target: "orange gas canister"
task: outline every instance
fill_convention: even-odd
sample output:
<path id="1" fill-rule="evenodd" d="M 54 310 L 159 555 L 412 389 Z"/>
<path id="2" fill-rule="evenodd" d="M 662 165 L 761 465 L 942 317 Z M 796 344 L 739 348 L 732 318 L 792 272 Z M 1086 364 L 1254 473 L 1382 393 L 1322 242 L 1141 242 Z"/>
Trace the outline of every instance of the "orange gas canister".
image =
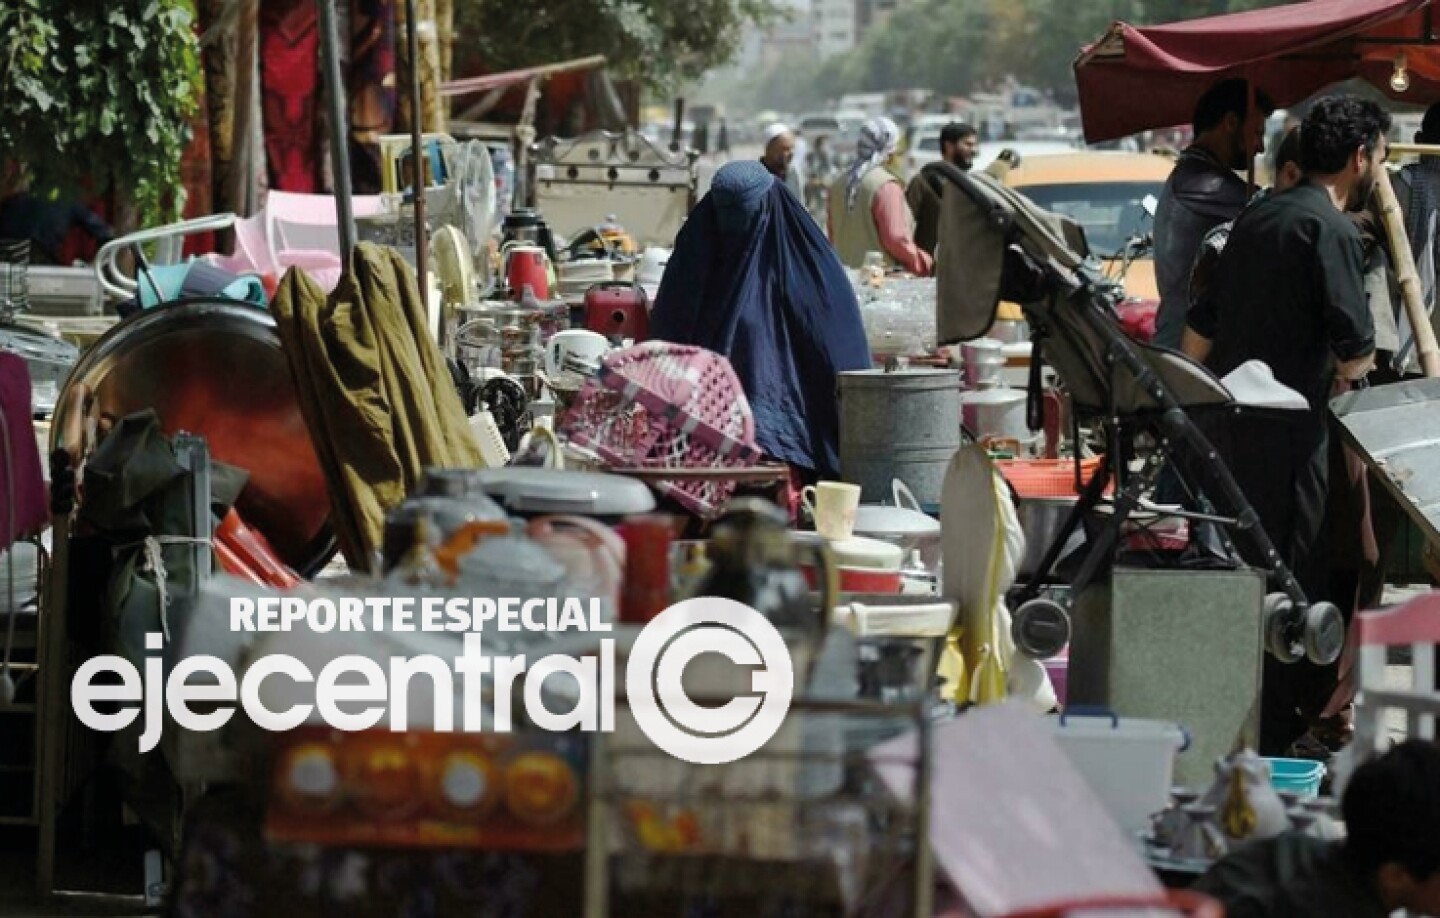
<path id="1" fill-rule="evenodd" d="M 648 339 L 649 323 L 649 307 L 647 295 L 640 285 L 627 282 L 604 282 L 590 287 L 586 293 L 584 301 L 585 328 L 608 337 L 614 344 L 624 339 L 630 339 L 637 343 Z"/>

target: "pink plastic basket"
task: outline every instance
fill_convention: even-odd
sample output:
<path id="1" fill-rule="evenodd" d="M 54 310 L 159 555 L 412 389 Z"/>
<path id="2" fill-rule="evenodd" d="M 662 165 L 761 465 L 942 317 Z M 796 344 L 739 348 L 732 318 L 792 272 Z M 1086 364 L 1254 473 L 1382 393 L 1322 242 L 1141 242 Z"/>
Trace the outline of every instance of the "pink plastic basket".
<path id="1" fill-rule="evenodd" d="M 761 455 L 754 443 L 754 424 L 749 404 L 727 358 L 699 348 L 653 340 L 607 355 L 598 374 L 586 383 L 561 423 L 561 432 L 574 444 L 591 451 L 610 465 L 635 468 L 741 468 L 755 464 Z M 721 511 L 735 489 L 735 482 L 722 480 L 660 481 L 653 483 L 656 490 L 702 518 L 711 519 Z"/>

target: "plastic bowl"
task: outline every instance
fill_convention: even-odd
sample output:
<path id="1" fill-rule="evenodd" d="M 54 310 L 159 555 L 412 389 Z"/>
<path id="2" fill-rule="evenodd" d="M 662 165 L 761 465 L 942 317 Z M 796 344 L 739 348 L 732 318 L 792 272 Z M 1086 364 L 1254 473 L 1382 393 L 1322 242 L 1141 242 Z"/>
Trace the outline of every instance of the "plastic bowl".
<path id="1" fill-rule="evenodd" d="M 1326 767 L 1323 763 L 1304 759 L 1276 758 L 1266 758 L 1265 761 L 1270 765 L 1272 786 L 1275 790 L 1295 793 L 1306 799 L 1318 797 L 1321 784 L 1326 773 Z"/>

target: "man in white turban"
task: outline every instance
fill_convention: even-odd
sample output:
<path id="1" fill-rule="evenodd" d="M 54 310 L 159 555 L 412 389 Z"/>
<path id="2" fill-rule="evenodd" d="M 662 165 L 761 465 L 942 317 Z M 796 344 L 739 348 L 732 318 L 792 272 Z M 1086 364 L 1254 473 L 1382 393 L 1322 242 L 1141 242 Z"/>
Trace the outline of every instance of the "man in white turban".
<path id="1" fill-rule="evenodd" d="M 933 261 L 930 255 L 917 246 L 914 239 L 914 219 L 905 197 L 905 190 L 899 179 L 887 166 L 896 153 L 900 138 L 899 128 L 891 119 L 882 117 L 867 122 L 861 131 L 855 160 L 848 171 L 837 179 L 830 191 L 828 209 L 829 235 L 843 264 L 853 268 L 862 267 L 868 252 L 880 252 L 890 267 L 899 267 L 916 276 L 928 276 L 933 273 Z"/>

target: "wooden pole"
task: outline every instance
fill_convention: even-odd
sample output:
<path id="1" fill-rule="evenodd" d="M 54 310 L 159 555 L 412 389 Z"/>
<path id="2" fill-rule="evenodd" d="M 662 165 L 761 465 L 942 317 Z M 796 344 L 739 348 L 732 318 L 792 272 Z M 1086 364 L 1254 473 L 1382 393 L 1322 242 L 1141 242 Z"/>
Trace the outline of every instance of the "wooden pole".
<path id="1" fill-rule="evenodd" d="M 258 0 L 239 0 L 242 4 L 238 19 L 235 49 L 235 73 L 232 142 L 233 157 L 231 166 L 229 204 L 240 217 L 250 216 L 256 211 L 253 197 L 255 168 L 257 164 L 253 142 L 258 52 Z"/>
<path id="2" fill-rule="evenodd" d="M 1440 156 L 1440 145 L 1409 143 L 1391 143 L 1388 148 L 1390 159 L 1395 160 L 1401 157 L 1411 155 L 1434 156 Z"/>
<path id="3" fill-rule="evenodd" d="M 1382 166 L 1377 176 L 1375 189 L 1381 210 L 1381 216 L 1389 242 L 1406 314 L 1411 326 L 1416 348 L 1424 375 L 1428 378 L 1440 377 L 1440 350 L 1437 345 L 1433 327 L 1423 299 L 1423 292 L 1399 205 L 1390 180 L 1388 169 Z"/>
<path id="4" fill-rule="evenodd" d="M 407 44 L 410 61 L 410 73 L 411 123 L 415 237 L 415 262 L 421 300 L 428 312 L 429 299 L 427 279 L 428 259 L 428 239 L 426 229 L 426 185 L 424 177 L 424 125 L 425 112 L 422 105 L 421 74 L 422 63 L 419 55 L 417 14 L 415 0 L 405 0 Z"/>

